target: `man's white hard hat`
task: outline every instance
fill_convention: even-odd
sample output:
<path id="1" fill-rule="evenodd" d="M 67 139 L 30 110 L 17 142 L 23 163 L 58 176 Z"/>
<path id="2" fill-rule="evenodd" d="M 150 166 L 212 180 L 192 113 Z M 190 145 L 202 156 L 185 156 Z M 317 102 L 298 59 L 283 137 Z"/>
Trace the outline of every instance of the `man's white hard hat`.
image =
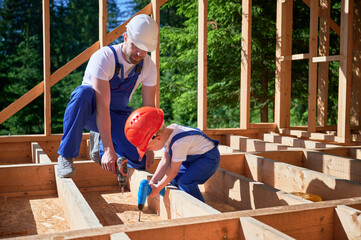
<path id="1" fill-rule="evenodd" d="M 155 50 L 157 46 L 158 40 L 158 33 L 159 31 L 158 26 L 154 19 L 149 16 L 145 14 L 139 14 L 131 19 L 127 26 L 127 33 L 132 42 L 140 49 L 146 51 L 150 52 Z"/>

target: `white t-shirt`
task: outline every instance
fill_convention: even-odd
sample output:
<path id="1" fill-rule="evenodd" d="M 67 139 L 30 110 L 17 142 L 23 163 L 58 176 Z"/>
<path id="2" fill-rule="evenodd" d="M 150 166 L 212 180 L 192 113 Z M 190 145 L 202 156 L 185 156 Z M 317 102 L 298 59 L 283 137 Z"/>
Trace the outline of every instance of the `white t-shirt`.
<path id="1" fill-rule="evenodd" d="M 191 135 L 189 136 L 183 137 L 175 141 L 172 146 L 172 160 L 170 161 L 177 162 L 181 162 L 186 160 L 187 155 L 198 155 L 203 154 L 214 148 L 214 143 L 201 135 Z M 169 152 L 169 146 L 174 136 L 179 133 L 188 131 L 192 131 L 195 129 L 176 124 L 172 124 L 167 127 L 174 129 L 172 133 L 169 137 L 164 146 L 163 151 Z"/>
<path id="2" fill-rule="evenodd" d="M 83 79 L 82 85 L 88 85 L 92 86 L 91 81 L 91 75 L 98 79 L 106 81 L 110 81 L 114 75 L 115 69 L 115 58 L 113 52 L 110 47 L 106 46 L 101 48 L 94 53 L 91 57 L 87 65 Z M 155 86 L 157 79 L 157 70 L 155 65 L 148 54 L 144 59 L 143 66 L 140 74 L 138 78 L 137 82 L 130 96 L 130 98 L 141 82 L 145 86 Z M 135 66 L 135 64 L 131 64 L 125 61 L 121 53 L 122 44 L 113 45 L 113 46 L 117 54 L 118 60 L 124 67 L 124 76 L 126 79 L 128 75 Z M 119 75 L 121 74 L 119 71 Z"/>

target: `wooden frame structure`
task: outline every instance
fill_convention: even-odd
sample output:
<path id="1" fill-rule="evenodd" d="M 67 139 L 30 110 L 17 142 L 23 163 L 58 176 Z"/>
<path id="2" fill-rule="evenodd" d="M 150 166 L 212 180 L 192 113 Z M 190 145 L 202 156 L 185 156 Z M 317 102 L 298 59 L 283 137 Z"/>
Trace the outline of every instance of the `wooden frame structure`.
<path id="1" fill-rule="evenodd" d="M 341 0 L 341 26 L 337 25 L 330 17 L 330 0 L 301 0 L 310 7 L 310 36 L 308 53 L 292 54 L 292 38 L 293 0 L 276 0 L 277 14 L 276 67 L 274 123 L 250 124 L 250 103 L 252 0 L 242 0 L 242 57 L 240 79 L 241 96 L 240 100 L 241 112 L 240 129 L 207 129 L 207 28 L 208 0 L 199 1 L 198 44 L 198 126 L 211 137 L 220 140 L 221 164 L 215 175 L 202 186 L 202 190 L 230 209 L 220 209 L 209 199 L 204 203 L 175 188 L 167 187 L 166 196 L 147 200 L 147 206 L 161 216 L 163 220 L 125 225 L 112 223 L 106 225 L 101 221 L 94 207 L 83 195 L 88 191 L 99 192 L 114 189 L 117 185 L 116 177 L 102 170 L 100 166 L 88 159 L 88 134 L 84 134 L 79 156 L 75 164 L 77 175 L 72 179 L 60 179 L 55 174 L 58 145 L 62 134 L 51 134 L 50 88 L 64 77 L 89 59 L 92 54 L 102 46 L 108 45 L 124 33 L 127 21 L 107 34 L 106 0 L 99 0 L 99 40 L 64 66 L 51 75 L 50 66 L 49 0 L 43 0 L 43 16 L 44 80 L 9 106 L 0 112 L 0 124 L 44 92 L 44 135 L 0 136 L 0 200 L 4 208 L 0 208 L 1 213 L 15 197 L 27 201 L 36 200 L 48 196 L 58 199 L 64 212 L 63 218 L 69 225 L 69 231 L 48 232 L 44 234 L 37 234 L 27 228 L 14 231 L 4 217 L 0 224 L 0 237 L 17 237 L 21 239 L 165 239 L 177 237 L 177 239 L 253 239 L 263 237 L 274 239 L 357 239 L 361 237 L 361 167 L 360 128 L 360 56 L 361 2 L 351 0 Z M 309 64 L 309 86 L 308 127 L 290 127 L 291 81 L 292 61 L 308 58 Z M 328 61 L 339 61 L 339 88 L 338 127 L 327 126 Z M 140 180 L 148 178 L 154 169 L 149 172 L 131 170 L 127 185 L 128 190 L 136 195 Z M 168 0 L 151 0 L 150 4 L 137 13 L 150 14 L 160 23 L 160 8 Z M 335 56 L 329 56 L 329 34 L 330 28 L 340 36 L 340 54 Z M 316 194 L 323 198 L 321 202 L 314 202 L 306 198 L 306 194 Z M 159 72 L 159 42 L 157 50 L 151 54 Z M 157 106 L 160 98 L 158 77 Z M 110 214 L 108 221 L 114 220 L 114 213 Z M 38 225 L 34 216 L 33 225 Z"/>

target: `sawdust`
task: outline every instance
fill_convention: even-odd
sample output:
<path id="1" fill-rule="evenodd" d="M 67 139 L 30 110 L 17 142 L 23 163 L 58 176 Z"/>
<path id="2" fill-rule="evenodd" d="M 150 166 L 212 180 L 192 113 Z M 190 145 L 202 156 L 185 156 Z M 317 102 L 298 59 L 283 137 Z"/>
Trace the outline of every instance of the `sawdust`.
<path id="1" fill-rule="evenodd" d="M 0 212 L 1 216 L 0 221 L 0 237 L 10 237 L 54 233 L 66 231 L 70 229 L 68 223 L 65 218 L 60 199 L 56 197 L 42 196 L 34 196 L 30 197 L 19 197 L 0 199 Z"/>
<path id="2" fill-rule="evenodd" d="M 108 226 L 122 224 L 139 223 L 138 220 L 139 213 L 137 200 L 137 196 L 128 191 L 126 191 L 122 194 L 119 189 L 115 190 L 103 192 L 84 192 L 82 193 L 84 197 L 103 226 Z M 141 214 L 141 222 L 145 222 L 161 220 L 160 216 L 159 216 L 146 206 L 145 206 Z"/>

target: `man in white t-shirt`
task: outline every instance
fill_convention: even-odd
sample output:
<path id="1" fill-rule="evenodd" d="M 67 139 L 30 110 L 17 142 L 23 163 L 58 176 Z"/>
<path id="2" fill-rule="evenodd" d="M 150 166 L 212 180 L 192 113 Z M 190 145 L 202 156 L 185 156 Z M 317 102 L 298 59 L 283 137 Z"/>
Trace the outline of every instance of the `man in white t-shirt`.
<path id="1" fill-rule="evenodd" d="M 101 48 L 91 56 L 84 74 L 82 85 L 77 87 L 73 92 L 64 114 L 63 129 L 64 133 L 58 151 L 58 170 L 57 174 L 61 177 L 70 177 L 74 175 L 73 158 L 78 156 L 84 128 L 99 135 L 99 162 L 104 169 L 117 174 L 116 162 L 119 157 L 126 157 L 129 167 L 143 169 L 150 167 L 154 157 L 154 153 L 148 151 L 145 157 L 140 158 L 136 148 L 127 140 L 124 134 L 124 124 L 133 109 L 128 104 L 132 95 L 138 86 L 142 83 L 143 106 L 155 107 L 155 96 L 157 73 L 156 67 L 147 53 L 155 50 L 158 42 L 159 27 L 149 15 L 141 14 L 132 18 L 127 25 L 127 31 L 124 35 L 124 42 L 120 44 Z"/>

